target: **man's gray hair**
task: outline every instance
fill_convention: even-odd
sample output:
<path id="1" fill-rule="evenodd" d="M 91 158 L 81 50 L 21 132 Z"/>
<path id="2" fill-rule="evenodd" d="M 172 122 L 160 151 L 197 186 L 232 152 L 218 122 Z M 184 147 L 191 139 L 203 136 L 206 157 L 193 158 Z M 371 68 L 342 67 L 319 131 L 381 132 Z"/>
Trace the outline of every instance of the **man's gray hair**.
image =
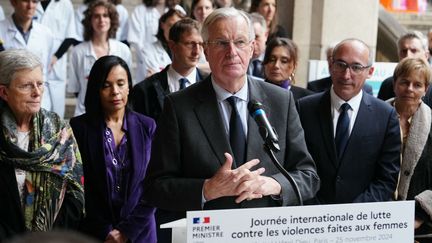
<path id="1" fill-rule="evenodd" d="M 421 41 L 422 47 L 424 51 L 428 51 L 428 41 L 426 37 L 419 31 L 414 30 L 412 31 L 406 32 L 406 33 L 399 37 L 397 44 L 398 52 L 400 52 L 400 48 L 403 42 L 407 40 L 413 39 L 417 39 Z"/>
<path id="2" fill-rule="evenodd" d="M 232 7 L 228 7 L 230 8 L 220 8 L 215 10 L 208 16 L 206 18 L 202 26 L 201 34 L 204 42 L 208 41 L 209 32 L 208 34 L 208 27 L 215 22 L 220 19 L 237 18 L 239 17 L 244 19 L 246 22 L 249 28 L 249 41 L 255 40 L 255 36 L 253 26 L 248 14 L 241 10 L 236 9 Z"/>
<path id="3" fill-rule="evenodd" d="M 7 85 L 13 80 L 14 76 L 18 71 L 26 69 L 32 70 L 38 67 L 43 68 L 42 64 L 39 58 L 34 54 L 27 50 L 23 49 L 11 49 L 0 52 L 0 84 Z"/>
<path id="4" fill-rule="evenodd" d="M 265 34 L 267 31 L 267 24 L 265 18 L 260 14 L 255 12 L 253 13 L 249 13 L 252 24 L 258 23 L 262 28 L 262 30 Z"/>

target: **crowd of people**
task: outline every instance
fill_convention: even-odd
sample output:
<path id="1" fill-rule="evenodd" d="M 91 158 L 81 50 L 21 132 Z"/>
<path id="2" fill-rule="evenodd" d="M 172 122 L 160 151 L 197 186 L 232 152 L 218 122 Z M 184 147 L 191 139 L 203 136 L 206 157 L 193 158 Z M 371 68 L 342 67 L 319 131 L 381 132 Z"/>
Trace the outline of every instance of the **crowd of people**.
<path id="1" fill-rule="evenodd" d="M 194 0 L 188 13 L 176 0 L 144 0 L 129 16 L 119 1 L 87 0 L 74 11 L 69 0 L 45 1 L 10 0 L 15 12 L 0 22 L 1 53 L 0 57 L 0 180 L 4 186 L 0 190 L 0 241 L 23 235 L 27 232 L 48 232 L 58 229 L 75 230 L 102 242 L 171 242 L 171 232 L 159 228 L 161 224 L 185 217 L 187 210 L 201 210 L 293 206 L 305 204 L 328 204 L 415 200 L 415 227 L 418 234 L 432 234 L 432 121 L 430 84 L 432 76 L 427 41 L 419 32 L 407 32 L 398 41 L 399 62 L 392 77 L 382 85 L 379 98 L 374 97 L 366 81 L 374 72 L 372 51 L 363 40 L 352 38 L 341 40 L 326 51 L 330 76 L 310 83 L 307 89 L 296 86 L 296 72 L 300 50 L 278 23 L 276 0 L 252 0 L 249 13 L 233 7 L 232 1 Z M 269 115 L 268 120 L 277 136 L 270 141 L 279 149 L 275 156 L 289 176 L 275 167 L 263 146 L 262 129 L 248 113 L 257 105 Z M 63 120 L 65 90 L 77 96 L 75 115 L 69 122 Z M 65 54 L 71 48 L 70 61 Z M 132 53 L 136 54 L 134 69 Z"/>

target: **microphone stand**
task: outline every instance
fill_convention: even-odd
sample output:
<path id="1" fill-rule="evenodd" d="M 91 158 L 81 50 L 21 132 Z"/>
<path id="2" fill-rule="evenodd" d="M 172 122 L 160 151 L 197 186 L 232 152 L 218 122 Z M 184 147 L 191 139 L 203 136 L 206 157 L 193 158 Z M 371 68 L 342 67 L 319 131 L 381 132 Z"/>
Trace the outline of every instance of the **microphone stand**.
<path id="1" fill-rule="evenodd" d="M 274 164 L 278 169 L 288 180 L 293 188 L 298 200 L 300 206 L 304 205 L 303 204 L 303 200 L 297 184 L 295 180 L 293 178 L 285 169 L 280 163 L 277 159 L 274 153 L 275 152 L 279 152 L 280 149 L 278 144 L 270 139 L 268 137 L 268 133 L 266 129 L 262 129 L 265 130 L 265 134 L 261 135 L 265 135 L 264 144 L 264 148 Z M 261 128 L 260 131 L 262 131 Z"/>

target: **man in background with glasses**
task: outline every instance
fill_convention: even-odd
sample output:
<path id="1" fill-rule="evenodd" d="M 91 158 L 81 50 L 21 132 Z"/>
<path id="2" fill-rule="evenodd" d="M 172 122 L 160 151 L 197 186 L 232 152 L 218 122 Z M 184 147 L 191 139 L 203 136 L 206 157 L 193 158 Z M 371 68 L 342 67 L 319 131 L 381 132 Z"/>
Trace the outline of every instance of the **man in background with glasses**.
<path id="1" fill-rule="evenodd" d="M 163 108 L 164 98 L 169 94 L 178 91 L 204 79 L 209 75 L 196 67 L 202 54 L 202 47 L 203 43 L 201 35 L 199 31 L 199 26 L 198 22 L 189 18 L 178 20 L 170 29 L 168 43 L 172 56 L 172 63 L 168 65 L 161 71 L 151 76 L 134 86 L 131 95 L 131 102 L 135 111 L 151 117 L 157 121 Z"/>
<path id="2" fill-rule="evenodd" d="M 422 58 L 427 62 L 429 58 L 430 54 L 428 48 L 428 41 L 421 32 L 417 31 L 410 31 L 400 36 L 397 42 L 397 46 L 398 52 L 399 62 L 406 58 Z M 377 97 L 380 99 L 385 101 L 391 98 L 395 97 L 394 89 L 393 84 L 394 81 L 392 76 L 384 80 L 381 84 Z"/>
<path id="3" fill-rule="evenodd" d="M 158 126 L 152 149 L 152 156 L 147 173 L 145 186 L 148 190 L 148 202 L 159 208 L 184 213 L 188 210 L 261 207 L 294 205 L 298 204 L 293 187 L 271 162 L 263 147 L 263 141 L 259 134 L 258 127 L 254 120 L 248 115 L 247 106 L 249 101 L 256 100 L 262 103 L 271 123 L 278 134 L 281 151 L 276 154 L 277 158 L 291 175 L 299 186 L 300 192 L 305 200 L 313 198 L 319 186 L 319 180 L 316 174 L 314 162 L 307 150 L 302 129 L 291 93 L 271 84 L 256 80 L 246 75 L 248 65 L 253 53 L 254 36 L 253 27 L 246 13 L 232 8 L 220 8 L 211 13 L 203 23 L 202 32 L 205 54 L 212 72 L 210 77 L 182 91 L 166 96 L 164 108 L 158 122 Z"/>
<path id="4" fill-rule="evenodd" d="M 330 90 L 300 99 L 298 103 L 298 110 L 305 133 L 305 137 L 308 148 L 317 165 L 318 174 L 321 180 L 321 187 L 314 203 L 341 203 L 387 201 L 391 200 L 396 187 L 400 164 L 400 154 L 401 144 L 399 124 L 396 112 L 390 105 L 362 91 L 363 84 L 373 73 L 372 59 L 370 49 L 363 41 L 356 39 L 346 39 L 335 46 L 330 67 L 330 71 L 332 79 L 332 86 Z"/>

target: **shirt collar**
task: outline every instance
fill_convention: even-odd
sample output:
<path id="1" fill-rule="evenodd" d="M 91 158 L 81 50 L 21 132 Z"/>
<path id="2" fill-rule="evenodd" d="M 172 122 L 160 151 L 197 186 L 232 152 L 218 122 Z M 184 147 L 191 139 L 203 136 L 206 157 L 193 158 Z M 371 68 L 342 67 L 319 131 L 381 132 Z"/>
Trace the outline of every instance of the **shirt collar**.
<path id="1" fill-rule="evenodd" d="M 349 100 L 347 101 L 345 101 L 338 96 L 334 91 L 333 86 L 332 86 L 330 91 L 331 101 L 331 105 L 333 109 L 339 110 L 340 106 L 345 103 L 348 103 L 350 106 L 352 110 L 358 110 L 360 105 L 363 94 L 363 92 L 361 89 L 360 92 Z"/>
<path id="2" fill-rule="evenodd" d="M 211 76 L 211 81 L 216 94 L 216 97 L 219 103 L 220 102 L 226 100 L 228 97 L 233 96 L 234 96 L 246 102 L 248 101 L 248 86 L 247 77 L 245 74 L 245 81 L 243 86 L 239 91 L 234 94 L 231 93 L 221 87 L 214 81 L 213 76 Z"/>
<path id="3" fill-rule="evenodd" d="M 185 77 L 184 77 L 177 72 L 172 66 L 173 65 L 170 65 L 167 71 L 167 73 L 168 77 L 172 79 L 177 81 L 182 78 L 187 78 L 189 83 L 192 84 L 193 84 L 196 82 L 197 72 L 196 74 L 197 70 L 196 68 L 193 68 L 192 72 L 191 72 Z"/>
<path id="4" fill-rule="evenodd" d="M 25 34 L 29 33 L 31 30 L 33 26 L 33 21 L 31 21 L 30 28 L 29 26 L 28 32 L 24 32 L 22 27 L 15 21 L 14 15 L 13 13 L 12 17 L 11 17 L 14 24 L 17 29 L 20 33 L 24 35 Z"/>

